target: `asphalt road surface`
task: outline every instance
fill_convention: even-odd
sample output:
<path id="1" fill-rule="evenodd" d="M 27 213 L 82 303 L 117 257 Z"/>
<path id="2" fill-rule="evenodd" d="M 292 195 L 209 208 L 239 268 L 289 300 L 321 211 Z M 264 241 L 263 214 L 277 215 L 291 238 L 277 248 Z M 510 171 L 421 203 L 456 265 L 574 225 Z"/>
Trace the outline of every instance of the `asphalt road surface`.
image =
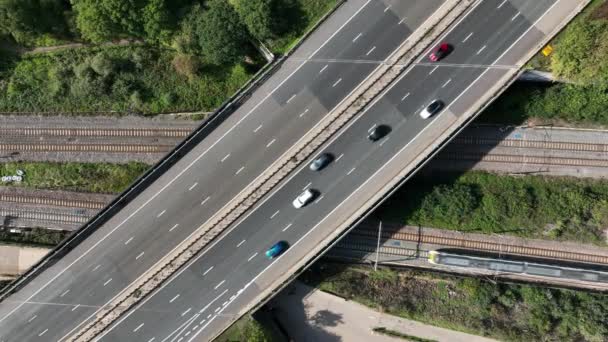
<path id="1" fill-rule="evenodd" d="M 349 0 L 317 30 L 249 100 L 189 153 L 86 240 L 16 293 L 0 303 L 0 341 L 47 341 L 60 340 L 86 322 L 104 305 L 167 254 L 234 197 L 335 107 L 408 37 L 419 25 L 442 5 L 442 0 L 411 1 L 393 0 Z M 143 334 L 117 339 L 127 341 L 143 340 Z M 149 332 L 147 327 L 138 329 L 134 332 Z"/>
<path id="2" fill-rule="evenodd" d="M 449 42 L 455 48 L 441 63 L 430 63 L 424 56 L 401 76 L 380 99 L 332 139 L 322 150 L 335 155 L 335 161 L 319 172 L 311 171 L 304 165 L 237 224 L 162 287 L 114 324 L 100 340 L 107 341 L 175 341 L 206 340 L 220 331 L 277 276 L 289 270 L 289 266 L 306 256 L 307 252 L 332 225 L 327 218 L 349 198 L 358 195 L 357 191 L 397 154 L 431 125 L 437 117 L 448 111 L 457 116 L 461 115 L 488 89 L 487 85 L 495 82 L 519 61 L 534 45 L 521 37 L 539 41 L 545 34 L 532 25 L 561 1 L 557 0 L 488 0 L 482 2 L 460 19 L 439 42 Z M 318 190 L 321 195 L 303 209 L 295 209 L 291 204 L 292 200 L 306 188 Z M 446 104 L 445 111 L 427 120 L 420 118 L 419 113 L 432 99 L 440 99 Z M 287 241 L 291 246 L 282 256 L 269 261 L 264 254 L 265 250 L 277 241 Z M 374 125 L 389 125 L 393 130 L 380 141 L 372 142 L 365 138 Z"/>

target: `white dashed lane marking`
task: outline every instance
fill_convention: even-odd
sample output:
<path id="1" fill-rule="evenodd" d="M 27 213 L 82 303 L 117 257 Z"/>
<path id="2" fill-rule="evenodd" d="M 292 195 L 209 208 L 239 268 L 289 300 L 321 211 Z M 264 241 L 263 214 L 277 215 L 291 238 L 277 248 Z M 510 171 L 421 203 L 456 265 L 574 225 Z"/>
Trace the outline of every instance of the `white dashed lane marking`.
<path id="1" fill-rule="evenodd" d="M 465 43 L 473 34 L 473 32 L 470 33 L 466 36 L 462 42 L 463 43 Z"/>

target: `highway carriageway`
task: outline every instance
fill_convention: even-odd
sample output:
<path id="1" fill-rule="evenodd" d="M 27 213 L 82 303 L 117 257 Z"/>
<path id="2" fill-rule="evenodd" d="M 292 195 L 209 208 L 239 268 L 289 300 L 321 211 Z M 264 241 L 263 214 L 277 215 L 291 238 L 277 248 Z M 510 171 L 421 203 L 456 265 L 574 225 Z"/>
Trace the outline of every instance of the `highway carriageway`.
<path id="1" fill-rule="evenodd" d="M 329 141 L 319 152 L 333 153 L 335 160 L 320 172 L 312 172 L 305 163 L 251 211 L 162 286 L 114 323 L 101 337 L 101 341 L 187 341 L 212 339 L 241 315 L 269 296 L 333 241 L 364 212 L 398 184 L 403 174 L 408 174 L 450 136 L 471 120 L 475 113 L 515 77 L 523 64 L 587 1 L 554 0 L 504 1 L 481 1 L 434 43 L 446 41 L 454 45 L 454 51 L 440 63 L 432 64 L 426 60 L 427 51 L 409 68 L 370 106 Z M 290 202 L 305 189 L 316 189 L 321 193 L 313 202 L 301 209 L 295 209 Z M 447 107 L 439 114 L 426 120 L 420 118 L 419 113 L 432 99 L 442 99 Z M 277 259 L 269 260 L 263 255 L 267 248 L 281 240 L 287 241 L 291 247 Z M 392 131 L 380 141 L 372 142 L 366 139 L 368 132 L 379 124 L 392 126 Z"/>
<path id="2" fill-rule="evenodd" d="M 375 70 L 430 16 L 441 8 L 444 1 L 348 0 L 315 31 L 247 101 L 200 143 L 79 245 L 16 292 L 7 297 L 0 305 L 0 341 L 43 341 L 62 340 L 92 318 L 99 310 L 189 236 L 221 208 L 234 199 L 240 192 L 309 131 Z M 146 326 L 129 328 L 134 335 L 121 340 L 133 341 L 142 340 L 152 323 Z M 178 297 L 165 307 L 171 310 L 184 301 Z M 179 325 L 182 317 L 178 314 L 172 324 Z M 251 248 L 251 244 L 243 243 L 241 251 Z M 232 247 L 226 251 L 232 254 Z"/>

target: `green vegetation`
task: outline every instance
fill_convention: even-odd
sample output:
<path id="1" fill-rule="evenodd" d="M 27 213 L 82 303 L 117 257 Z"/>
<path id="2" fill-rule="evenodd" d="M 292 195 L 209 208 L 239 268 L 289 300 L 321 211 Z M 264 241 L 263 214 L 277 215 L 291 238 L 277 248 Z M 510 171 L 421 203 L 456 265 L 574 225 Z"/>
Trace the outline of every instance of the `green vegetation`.
<path id="1" fill-rule="evenodd" d="M 282 21 L 277 24 L 279 31 L 278 37 L 272 39 L 266 42 L 271 50 L 276 53 L 281 54 L 286 52 L 295 45 L 301 36 L 313 28 L 320 18 L 334 8 L 340 0 L 283 0 L 283 5 L 279 7 L 281 11 L 280 17 Z"/>
<path id="2" fill-rule="evenodd" d="M 43 247 L 50 248 L 54 247 L 70 234 L 70 232 L 40 228 L 34 228 L 23 231 L 21 234 L 15 233 L 10 233 L 6 231 L 0 231 L 0 241 L 4 244 L 15 244 L 21 246 Z"/>
<path id="3" fill-rule="evenodd" d="M 211 111 L 216 108 L 248 80 L 257 67 L 240 64 L 211 67 L 203 64 L 199 57 L 192 55 L 176 54 L 171 50 L 146 46 L 128 46 L 69 50 L 39 55 L 28 56 L 18 61 L 5 82 L 0 82 L 0 108 L 5 111 L 104 111 L 132 112 L 149 114 L 162 112 L 199 110 Z"/>
<path id="4" fill-rule="evenodd" d="M 337 0 L 207 0 L 202 3 L 196 0 L 80 0 L 70 3 L 63 0 L 0 0 L 0 102 L 0 111 L 47 112 L 107 112 L 152 114 L 181 111 L 213 111 L 251 78 L 264 62 L 254 47 L 252 36 L 267 43 L 276 52 L 283 52 L 290 46 L 325 13 L 336 4 Z M 100 43 L 127 38 L 129 46 L 95 46 L 31 55 L 18 55 L 22 48 L 14 45 L 33 46 L 80 41 Z"/>
<path id="5" fill-rule="evenodd" d="M 232 64 L 238 61 L 241 57 L 241 52 L 249 40 L 249 34 L 246 27 L 242 22 L 234 7 L 224 0 L 208 0 L 208 9 L 202 13 L 196 27 L 196 34 L 199 40 L 199 45 L 203 52 L 204 56 L 209 63 L 218 64 Z"/>
<path id="6" fill-rule="evenodd" d="M 386 327 L 376 327 L 372 329 L 375 333 L 376 333 L 399 338 L 409 341 L 414 342 L 437 342 L 436 340 L 432 340 L 411 335 L 402 333 L 400 332 L 385 328 Z"/>
<path id="7" fill-rule="evenodd" d="M 608 337 L 608 296 L 584 292 L 491 282 L 473 278 L 466 278 L 415 271 L 383 271 L 395 273 L 393 277 L 377 279 L 372 276 L 374 272 L 367 268 L 323 263 L 319 263 L 303 274 L 300 279 L 312 285 L 387 313 L 448 328 L 510 341 L 605 341 Z"/>
<path id="8" fill-rule="evenodd" d="M 270 331 L 249 315 L 246 315 L 237 321 L 227 330 L 214 341 L 220 342 L 271 342 L 277 340 Z"/>
<path id="9" fill-rule="evenodd" d="M 583 13 L 572 21 L 553 41 L 554 52 L 548 57 L 539 54 L 529 63 L 529 67 L 543 69 L 553 72 L 557 77 L 574 82 L 574 84 L 558 84 L 551 86 L 525 85 L 515 85 L 504 94 L 479 118 L 486 122 L 518 124 L 528 119 L 541 123 L 552 123 L 586 125 L 598 124 L 608 125 L 608 87 L 608 15 L 608 2 L 601 0 L 594 0 Z"/>
<path id="10" fill-rule="evenodd" d="M 19 169 L 23 170 L 25 174 L 23 181 L 15 186 L 22 186 L 30 188 L 63 190 L 99 193 L 119 193 L 123 191 L 150 167 L 146 164 L 133 162 L 128 164 L 92 163 L 57 163 L 35 162 L 19 162 L 17 163 L 0 163 L 0 175 L 13 175 Z"/>
<path id="11" fill-rule="evenodd" d="M 532 84 L 516 84 L 512 86 L 481 114 L 478 120 L 482 122 L 512 124 L 520 124 L 528 120 L 534 120 L 537 124 L 544 123 L 552 123 L 586 125 L 608 125 L 608 82 L 584 86 L 571 84 L 558 84 L 550 86 L 540 86 Z"/>
<path id="12" fill-rule="evenodd" d="M 50 37 L 67 37 L 71 36 L 69 24 L 69 15 L 66 15 L 66 11 L 69 10 L 69 2 L 61 0 L 2 0 L 0 3 L 0 36 L 9 35 L 16 41 L 26 45 L 33 45 L 37 40 L 53 39 Z"/>
<path id="13" fill-rule="evenodd" d="M 252 36 L 262 41 L 274 37 L 278 29 L 278 20 L 273 18 L 274 12 L 277 2 L 272 0 L 234 0 L 233 2 L 236 10 L 247 27 Z"/>
<path id="14" fill-rule="evenodd" d="M 393 221 L 406 224 L 473 232 L 509 234 L 525 237 L 575 241 L 605 245 L 606 241 L 604 230 L 608 228 L 608 182 L 599 180 L 564 178 L 548 178 L 536 176 L 515 177 L 498 175 L 481 172 L 468 172 L 463 175 L 444 179 L 418 177 L 405 185 L 382 206 L 378 210 L 378 215 L 388 221 Z"/>

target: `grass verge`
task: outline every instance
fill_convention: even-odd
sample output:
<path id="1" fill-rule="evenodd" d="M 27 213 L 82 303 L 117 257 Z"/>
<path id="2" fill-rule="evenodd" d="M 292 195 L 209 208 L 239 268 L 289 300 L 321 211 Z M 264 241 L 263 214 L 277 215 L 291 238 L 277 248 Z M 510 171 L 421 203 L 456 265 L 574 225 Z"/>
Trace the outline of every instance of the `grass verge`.
<path id="1" fill-rule="evenodd" d="M 75 163 L 18 162 L 14 163 L 0 163 L 0 176 L 14 175 L 19 168 L 25 172 L 23 182 L 12 185 L 30 188 L 100 193 L 119 193 L 123 191 L 150 167 L 146 164 L 133 162 L 125 164 L 97 163 Z"/>
<path id="2" fill-rule="evenodd" d="M 375 277 L 371 269 L 359 266 L 347 266 L 342 264 L 318 263 L 299 278 L 305 282 L 322 290 L 328 289 L 345 297 L 386 313 L 447 328 L 509 341 L 605 341 L 608 337 L 608 296 L 578 291 L 544 288 L 527 285 L 497 283 L 473 278 L 462 278 L 425 272 L 401 270 L 382 270 L 392 276 Z"/>
<path id="3" fill-rule="evenodd" d="M 507 234 L 530 238 L 537 238 L 574 241 L 606 245 L 606 230 L 608 230 L 608 182 L 599 180 L 555 177 L 526 176 L 522 177 L 504 176 L 482 172 L 468 172 L 461 175 L 444 175 L 440 178 L 418 177 L 406 184 L 378 209 L 377 214 L 385 220 L 406 224 L 473 232 Z"/>
<path id="4" fill-rule="evenodd" d="M 11 233 L 4 231 L 0 231 L 0 241 L 3 244 L 11 244 L 22 246 L 53 248 L 71 233 L 66 231 L 52 230 L 40 228 L 31 228 L 33 229 L 28 229 L 19 234 Z"/>
<path id="5" fill-rule="evenodd" d="M 273 337 L 272 333 L 256 320 L 249 315 L 246 315 L 237 321 L 221 335 L 216 338 L 215 341 L 220 342 L 269 342 L 278 341 Z"/>

